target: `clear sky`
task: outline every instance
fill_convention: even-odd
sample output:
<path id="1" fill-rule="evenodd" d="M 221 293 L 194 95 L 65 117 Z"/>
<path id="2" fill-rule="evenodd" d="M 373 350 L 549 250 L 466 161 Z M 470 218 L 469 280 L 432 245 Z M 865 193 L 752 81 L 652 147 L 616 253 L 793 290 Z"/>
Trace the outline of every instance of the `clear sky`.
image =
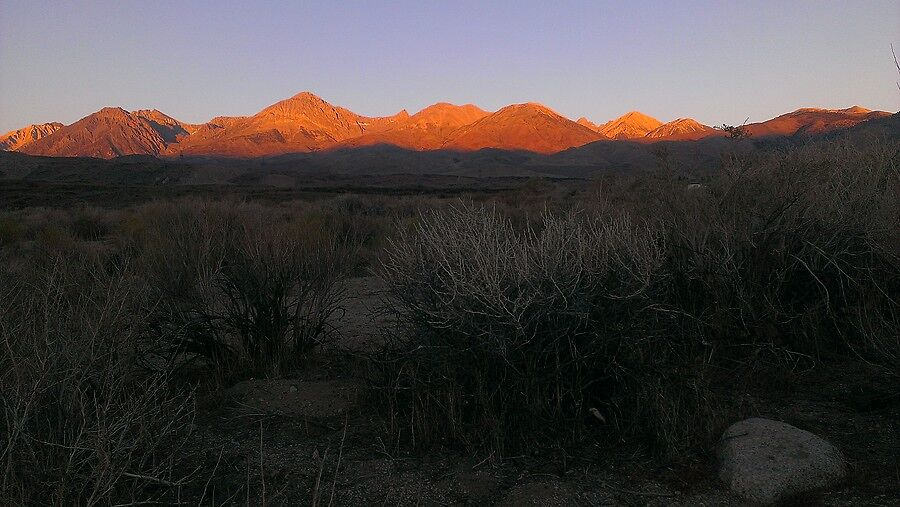
<path id="1" fill-rule="evenodd" d="M 510 103 L 538 101 L 573 119 L 583 116 L 600 123 L 635 108 L 665 121 L 688 115 L 708 124 L 735 123 L 765 119 L 803 106 L 845 108 L 855 104 L 894 112 L 900 109 L 897 72 L 890 51 L 890 42 L 900 51 L 900 4 L 897 0 L 815 1 L 517 1 L 282 1 L 42 1 L 0 0 L 0 132 L 54 119 L 68 124 L 102 107 L 155 108 L 186 122 L 203 122 L 217 115 L 247 115 L 305 89 L 364 115 L 387 115 L 406 107 L 411 113 L 434 102 L 474 103 L 491 111 Z"/>

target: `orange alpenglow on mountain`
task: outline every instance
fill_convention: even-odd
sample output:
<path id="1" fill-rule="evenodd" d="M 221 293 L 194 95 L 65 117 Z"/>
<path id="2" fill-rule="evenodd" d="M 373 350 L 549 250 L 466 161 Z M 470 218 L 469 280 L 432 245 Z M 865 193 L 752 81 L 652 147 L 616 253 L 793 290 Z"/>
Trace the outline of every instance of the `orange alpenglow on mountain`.
<path id="1" fill-rule="evenodd" d="M 405 110 L 388 117 L 367 117 L 331 104 L 308 91 L 274 104 L 251 116 L 218 116 L 203 125 L 187 124 L 151 108 L 129 112 L 117 107 L 105 108 L 67 126 L 57 123 L 33 125 L 5 134 L 0 140 L 0 150 L 47 156 L 111 158 L 124 155 L 139 154 L 167 157 L 184 155 L 246 158 L 388 145 L 406 150 L 423 151 L 439 150 L 466 151 L 492 149 L 552 154 L 598 141 L 610 142 L 621 140 L 649 143 L 661 141 L 693 141 L 725 134 L 721 131 L 686 117 L 665 124 L 636 110 L 598 126 L 584 117 L 575 122 L 538 103 L 509 105 L 491 114 L 472 104 L 458 105 L 441 102 L 425 108 L 411 116 Z M 754 137 L 810 135 L 851 127 L 861 122 L 890 115 L 856 106 L 846 109 L 802 109 L 759 123 L 750 124 L 745 127 Z"/>
<path id="2" fill-rule="evenodd" d="M 563 117 L 545 106 L 535 103 L 528 103 L 508 106 L 452 133 L 443 147 L 448 150 L 471 151 L 488 148 L 529 151 L 537 153 L 553 153 L 602 139 L 603 136 L 582 125 Z"/>
<path id="3" fill-rule="evenodd" d="M 891 114 L 883 111 L 874 111 L 858 106 L 836 110 L 812 108 L 802 108 L 790 113 L 784 114 L 767 121 L 748 125 L 747 129 L 753 137 L 774 136 L 809 135 L 849 128 L 867 120 L 888 116 Z"/>
<path id="4" fill-rule="evenodd" d="M 579 122 L 597 132 L 610 139 L 632 139 L 641 138 L 651 131 L 664 124 L 660 121 L 637 111 L 631 111 L 620 117 L 601 125 L 596 125 L 583 118 Z"/>
<path id="5" fill-rule="evenodd" d="M 342 143 L 341 147 L 353 147 L 383 145 L 389 145 L 419 151 L 440 149 L 444 146 L 450 134 L 460 128 L 473 123 L 491 114 L 474 105 L 468 104 L 459 106 L 447 103 L 437 103 L 422 110 L 403 121 L 398 121 L 396 125 L 378 132 L 365 134 L 357 138 Z"/>
<path id="6" fill-rule="evenodd" d="M 55 132 L 64 126 L 56 121 L 51 123 L 36 124 L 12 131 L 0 136 L 0 150 L 11 151 L 19 150 L 27 145 L 32 143 Z"/>
<path id="7" fill-rule="evenodd" d="M 29 154 L 69 157 L 82 156 L 105 158 L 111 158 L 124 155 L 141 154 L 160 155 L 167 146 L 166 138 L 177 137 L 176 130 L 169 126 L 163 126 L 134 113 L 130 113 L 120 108 L 107 107 L 36 141 L 27 145 L 19 151 Z"/>
<path id="8" fill-rule="evenodd" d="M 364 117 L 343 108 L 334 106 L 309 92 L 302 92 L 288 99 L 276 103 L 249 117 L 243 118 L 232 118 L 212 124 L 214 128 L 202 129 L 174 148 L 179 153 L 190 154 L 247 157 L 316 151 L 333 146 L 342 141 L 360 136 L 367 132 L 384 130 L 407 118 L 409 114 L 402 112 L 392 117 L 374 118 Z"/>
<path id="9" fill-rule="evenodd" d="M 697 140 L 712 136 L 720 136 L 725 135 L 723 131 L 702 124 L 691 118 L 680 118 L 670 122 L 663 124 L 646 134 L 645 138 L 652 139 L 681 140 Z"/>

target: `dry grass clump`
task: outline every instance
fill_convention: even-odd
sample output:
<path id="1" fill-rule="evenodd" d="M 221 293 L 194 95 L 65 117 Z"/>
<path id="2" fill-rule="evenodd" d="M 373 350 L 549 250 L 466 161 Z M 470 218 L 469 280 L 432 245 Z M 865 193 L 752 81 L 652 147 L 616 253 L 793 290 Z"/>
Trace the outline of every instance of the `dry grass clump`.
<path id="1" fill-rule="evenodd" d="M 0 503 L 7 505 L 87 505 L 172 500 L 180 478 L 172 476 L 181 458 L 177 450 L 190 433 L 193 405 L 190 395 L 171 390 L 166 376 L 143 376 L 138 369 L 134 346 L 143 331 L 141 300 L 145 295 L 127 268 L 108 266 L 104 260 L 81 250 L 55 254 L 48 253 L 16 272 L 0 271 L 0 449 Z"/>
<path id="2" fill-rule="evenodd" d="M 149 321 L 156 337 L 153 351 L 170 369 L 201 358 L 224 378 L 279 375 L 285 368 L 298 365 L 306 355 L 333 335 L 334 320 L 342 313 L 343 278 L 352 265 L 353 243 L 351 239 L 325 227 L 312 226 L 304 219 L 286 220 L 271 209 L 245 204 L 197 202 L 175 206 L 159 205 L 137 212 L 145 214 L 130 243 L 135 245 L 137 260 L 152 292 L 155 303 Z"/>

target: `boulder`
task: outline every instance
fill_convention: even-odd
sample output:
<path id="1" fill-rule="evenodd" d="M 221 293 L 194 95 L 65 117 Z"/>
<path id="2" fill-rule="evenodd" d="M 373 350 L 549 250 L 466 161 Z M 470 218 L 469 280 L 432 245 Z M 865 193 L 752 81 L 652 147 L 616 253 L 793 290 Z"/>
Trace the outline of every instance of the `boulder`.
<path id="1" fill-rule="evenodd" d="M 775 504 L 791 496 L 831 488 L 840 484 L 846 477 L 848 471 L 846 463 L 840 451 L 828 442 L 813 434 L 782 422 L 759 418 L 750 418 L 734 424 L 726 430 L 720 442 L 718 453 L 720 478 L 737 494 L 749 500 L 764 504 Z"/>

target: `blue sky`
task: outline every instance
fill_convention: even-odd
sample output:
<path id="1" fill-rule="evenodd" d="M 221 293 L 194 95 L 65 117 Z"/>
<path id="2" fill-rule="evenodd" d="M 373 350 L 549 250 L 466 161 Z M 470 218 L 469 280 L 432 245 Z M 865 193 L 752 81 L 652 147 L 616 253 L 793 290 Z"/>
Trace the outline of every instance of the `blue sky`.
<path id="1" fill-rule="evenodd" d="M 845 107 L 856 105 L 893 111 L 900 109 L 897 72 L 890 53 L 890 42 L 900 49 L 900 3 L 895 0 L 817 1 L 608 2 L 600 1 L 303 2 L 199 1 L 0 1 L 0 131 L 53 120 L 69 123 L 105 106 L 158 109 L 186 122 L 203 122 L 217 115 L 249 114 L 305 89 L 364 115 L 387 115 L 406 107 L 411 113 L 434 102 L 474 103 L 490 111 L 515 102 L 538 101 L 573 119 L 584 116 L 600 123 L 635 108 L 665 121 L 688 115 L 710 125 L 760 120 L 804 106 Z"/>

